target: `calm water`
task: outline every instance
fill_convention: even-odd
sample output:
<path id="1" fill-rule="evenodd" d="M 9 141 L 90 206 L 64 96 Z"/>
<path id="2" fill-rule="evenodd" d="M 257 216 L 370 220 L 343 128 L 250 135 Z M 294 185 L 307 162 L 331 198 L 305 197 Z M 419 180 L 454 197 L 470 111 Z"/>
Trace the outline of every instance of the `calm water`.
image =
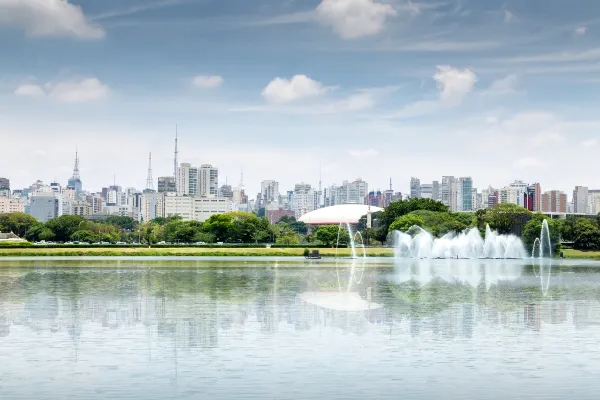
<path id="1" fill-rule="evenodd" d="M 70 260 L 0 261 L 0 399 L 12 399 L 474 399 L 600 399 L 600 263 L 562 264 L 485 261 L 441 261 L 392 263 L 388 260 L 370 261 L 367 265 L 348 261 L 312 263 L 265 260 L 110 260 L 106 261 Z"/>

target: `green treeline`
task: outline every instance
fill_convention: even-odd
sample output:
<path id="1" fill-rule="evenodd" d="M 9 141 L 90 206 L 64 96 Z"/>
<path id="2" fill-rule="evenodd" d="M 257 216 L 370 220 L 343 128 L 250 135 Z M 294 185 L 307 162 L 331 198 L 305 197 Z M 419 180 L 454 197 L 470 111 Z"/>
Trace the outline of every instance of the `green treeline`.
<path id="1" fill-rule="evenodd" d="M 62 216 L 49 221 L 44 224 L 23 213 L 0 214 L 0 232 L 12 232 L 30 241 L 43 241 L 95 243 L 114 243 L 118 242 L 155 244 L 163 242 L 170 243 L 229 243 L 236 244 L 273 243 L 284 246 L 297 246 L 307 244 L 320 244 L 328 246 L 345 245 L 351 241 L 348 232 L 336 226 L 323 226 L 310 228 L 292 217 L 283 217 L 277 224 L 272 224 L 264 217 L 260 218 L 253 213 L 232 212 L 211 216 L 206 222 L 184 221 L 179 217 L 158 218 L 141 224 L 129 217 L 111 216 L 100 222 L 86 220 L 79 216 Z M 367 228 L 365 215 L 359 222 L 357 228 L 366 244 L 375 245 L 386 243 L 392 230 L 406 231 L 416 225 L 439 237 L 449 233 L 458 233 L 470 228 L 478 228 L 483 236 L 487 225 L 502 234 L 520 234 L 529 250 L 540 233 L 543 221 L 547 219 L 555 252 L 559 250 L 561 241 L 573 242 L 574 248 L 582 250 L 600 250 L 600 218 L 578 218 L 570 216 L 563 220 L 553 220 L 539 213 L 535 214 L 514 204 L 500 204 L 474 213 L 450 212 L 443 203 L 429 199 L 410 199 L 392 203 L 382 211 L 372 214 L 373 227 Z"/>

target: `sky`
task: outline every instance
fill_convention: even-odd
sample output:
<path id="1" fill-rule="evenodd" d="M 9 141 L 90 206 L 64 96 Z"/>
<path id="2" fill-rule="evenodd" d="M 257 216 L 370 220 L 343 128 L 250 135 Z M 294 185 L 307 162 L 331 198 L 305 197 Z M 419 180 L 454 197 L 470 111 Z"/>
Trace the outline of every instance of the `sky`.
<path id="1" fill-rule="evenodd" d="M 259 192 L 261 180 L 276 179 L 283 193 L 299 181 L 318 185 L 320 173 L 325 187 L 362 177 L 372 189 L 388 189 L 390 177 L 396 191 L 408 192 L 410 177 L 419 177 L 422 183 L 441 179 L 441 175 L 472 176 L 475 188 L 502 187 L 517 179 L 542 184 L 542 190 L 558 189 L 571 193 L 575 184 L 600 188 L 596 159 L 600 146 L 600 6 L 596 0 L 456 0 L 447 1 L 347 0 L 0 0 L 0 167 L 0 176 L 9 177 L 13 188 L 27 187 L 36 180 L 66 182 L 72 173 L 76 148 L 79 153 L 83 189 L 96 190 L 115 182 L 124 187 L 144 188 L 150 151 L 154 178 L 172 175 L 175 126 L 179 136 L 179 161 L 219 166 L 221 183 L 240 184 L 242 170 L 248 193 Z"/>

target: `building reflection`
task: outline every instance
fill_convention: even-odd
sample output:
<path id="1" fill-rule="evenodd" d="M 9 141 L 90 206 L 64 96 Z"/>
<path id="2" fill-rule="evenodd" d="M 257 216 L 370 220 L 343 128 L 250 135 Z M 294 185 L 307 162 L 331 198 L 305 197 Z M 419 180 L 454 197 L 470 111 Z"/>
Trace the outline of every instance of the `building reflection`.
<path id="1" fill-rule="evenodd" d="M 512 275 L 510 268 L 504 268 L 498 276 L 485 277 L 486 270 L 471 269 L 468 277 L 462 280 L 447 274 L 442 277 L 428 276 L 420 271 L 417 280 L 405 275 L 399 277 L 370 268 L 348 286 L 351 270 L 301 271 L 264 269 L 246 277 L 240 272 L 239 280 L 222 287 L 225 278 L 215 274 L 214 279 L 185 290 L 176 285 L 168 291 L 164 289 L 168 277 L 133 274 L 124 277 L 125 287 L 102 289 L 101 277 L 82 273 L 69 279 L 71 284 L 88 279 L 93 293 L 49 291 L 42 281 L 48 277 L 25 276 L 0 286 L 0 338 L 10 337 L 17 325 L 35 332 L 65 333 L 74 341 L 80 340 L 87 332 L 120 331 L 143 326 L 150 341 L 169 342 L 178 350 L 217 349 L 222 337 L 242 337 L 246 335 L 277 335 L 292 330 L 298 332 L 329 329 L 360 335 L 370 332 L 412 336 L 433 335 L 444 339 L 471 338 L 489 329 L 519 332 L 541 332 L 552 324 L 583 329 L 600 325 L 600 304 L 597 285 L 590 283 L 585 297 L 572 291 L 577 287 L 566 284 L 556 296 L 531 295 L 534 287 L 539 293 L 543 289 L 527 280 L 529 276 L 520 270 Z M 148 283 L 153 280 L 162 282 L 160 289 Z M 344 284 L 338 286 L 338 276 Z"/>

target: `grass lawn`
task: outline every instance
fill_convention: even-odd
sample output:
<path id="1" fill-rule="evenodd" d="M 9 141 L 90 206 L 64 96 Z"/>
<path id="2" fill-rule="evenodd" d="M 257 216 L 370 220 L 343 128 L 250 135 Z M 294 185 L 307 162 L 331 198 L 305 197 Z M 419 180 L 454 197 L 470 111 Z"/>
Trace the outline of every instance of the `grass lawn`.
<path id="1" fill-rule="evenodd" d="M 575 258 L 596 259 L 600 259 L 600 251 L 583 251 L 571 249 L 565 249 L 561 251 L 563 251 L 565 258 Z"/>
<path id="2" fill-rule="evenodd" d="M 77 248 L 53 248 L 31 247 L 29 248 L 0 248 L 0 257 L 4 256 L 9 257 L 22 256 L 26 257 L 35 256 L 303 256 L 304 248 L 299 248 L 200 248 L 180 247 L 170 248 L 117 248 L 113 249 L 107 248 L 91 248 L 87 249 Z M 367 256 L 389 256 L 393 255 L 393 249 L 389 248 L 366 248 Z M 334 257 L 336 254 L 336 249 L 326 248 L 328 249 L 318 249 L 321 255 L 325 257 Z M 352 253 L 350 249 L 338 249 L 337 255 L 342 256 L 348 256 Z M 360 255 L 363 249 L 357 249 Z"/>

